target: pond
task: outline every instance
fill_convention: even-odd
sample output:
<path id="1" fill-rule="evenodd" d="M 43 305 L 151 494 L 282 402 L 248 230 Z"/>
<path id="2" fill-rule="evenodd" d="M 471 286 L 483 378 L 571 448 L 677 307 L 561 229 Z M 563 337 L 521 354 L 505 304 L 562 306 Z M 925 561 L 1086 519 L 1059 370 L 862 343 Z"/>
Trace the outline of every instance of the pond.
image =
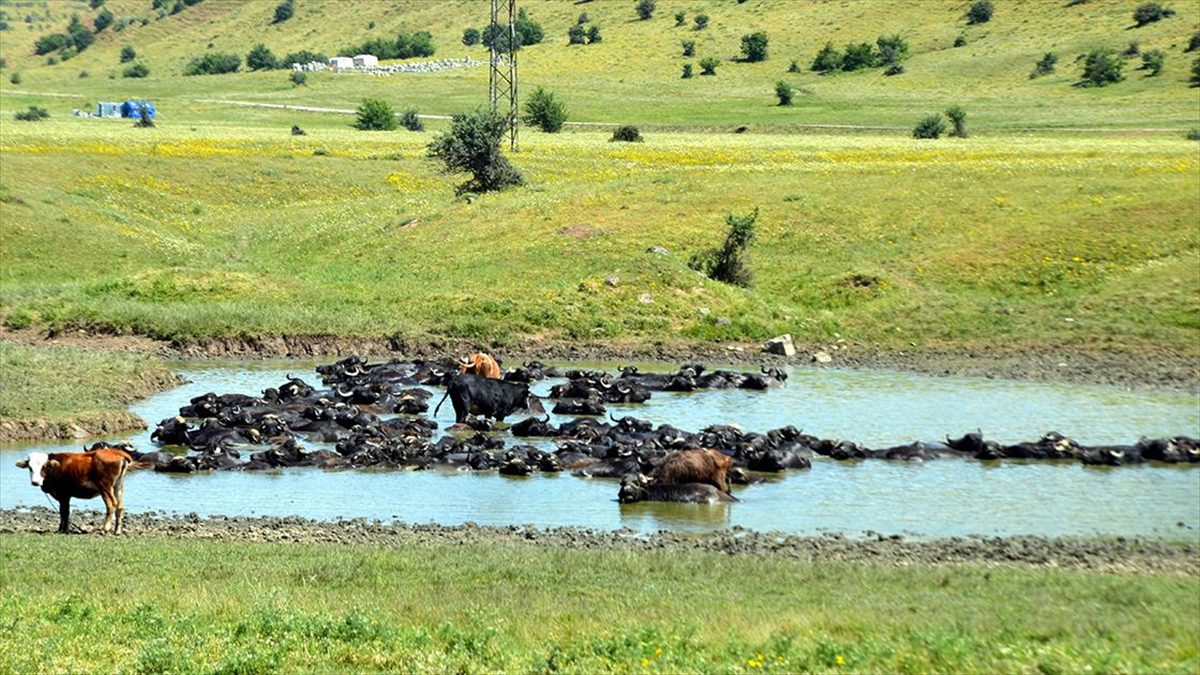
<path id="1" fill-rule="evenodd" d="M 661 529 L 703 532 L 731 526 L 803 534 L 827 532 L 900 534 L 932 537 L 978 535 L 1149 535 L 1188 540 L 1200 540 L 1200 466 L 1149 465 L 1102 468 L 1062 463 L 944 459 L 926 462 L 839 462 L 816 457 L 810 470 L 784 472 L 761 484 L 734 489 L 741 502 L 725 505 L 617 504 L 617 481 L 545 474 L 516 479 L 492 472 L 287 469 L 276 472 L 220 472 L 184 475 L 139 471 L 127 480 L 126 502 L 129 514 L 157 510 L 205 515 L 297 515 L 316 519 L 363 518 L 387 521 L 572 526 L 652 532 Z M 787 385 L 770 391 L 712 390 L 685 394 L 658 392 L 644 405 L 610 405 L 613 416 L 631 415 L 691 431 L 720 422 L 759 432 L 791 424 L 819 437 L 848 439 L 874 447 L 941 438 L 978 429 L 1002 444 L 1034 439 L 1056 429 L 1084 444 L 1132 443 L 1142 436 L 1200 435 L 1200 398 L 1189 393 L 1129 391 L 1109 387 L 931 376 L 891 371 L 796 368 L 790 369 Z M 319 387 L 312 361 L 184 362 L 176 367 L 190 382 L 130 407 L 151 425 L 176 413 L 192 397 L 209 391 L 250 393 L 281 384 L 290 372 Z M 29 451 L 80 450 L 79 442 L 10 446 L 0 449 L 0 507 L 47 505 L 47 499 L 14 464 Z M 143 451 L 152 448 L 148 432 L 122 436 Z M 454 421 L 448 401 L 436 418 L 443 428 Z M 534 391 L 544 395 L 559 379 L 536 383 Z M 101 509 L 99 500 L 75 505 Z M 614 368 L 614 364 L 588 364 L 582 366 Z M 438 388 L 430 408 L 442 397 Z"/>

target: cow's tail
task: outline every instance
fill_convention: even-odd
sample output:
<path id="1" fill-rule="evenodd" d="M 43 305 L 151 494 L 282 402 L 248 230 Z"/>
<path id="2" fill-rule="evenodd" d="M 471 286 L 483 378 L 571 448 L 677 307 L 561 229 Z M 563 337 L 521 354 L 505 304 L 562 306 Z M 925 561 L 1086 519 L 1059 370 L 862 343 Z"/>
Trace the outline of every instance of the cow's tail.
<path id="1" fill-rule="evenodd" d="M 448 396 L 449 392 L 449 388 L 448 386 L 446 392 L 435 408 L 434 413 L 435 417 L 437 415 L 441 405 L 442 405 Z"/>

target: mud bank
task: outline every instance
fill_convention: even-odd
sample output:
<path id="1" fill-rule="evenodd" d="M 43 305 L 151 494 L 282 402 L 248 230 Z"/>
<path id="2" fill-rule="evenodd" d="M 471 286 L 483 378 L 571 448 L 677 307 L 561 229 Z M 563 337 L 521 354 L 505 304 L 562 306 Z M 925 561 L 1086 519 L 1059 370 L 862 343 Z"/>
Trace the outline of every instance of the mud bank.
<path id="1" fill-rule="evenodd" d="M 497 354 L 510 365 L 533 359 L 548 361 L 616 361 L 705 362 L 711 364 L 788 364 L 816 368 L 864 368 L 900 370 L 940 376 L 960 375 L 1022 380 L 1111 385 L 1124 387 L 1200 391 L 1200 352 L 1189 353 L 1163 349 L 1135 353 L 1103 350 L 913 347 L 911 351 L 882 349 L 849 341 L 830 344 L 797 344 L 796 356 L 789 358 L 763 353 L 761 343 L 576 342 L 572 343 L 526 339 L 502 345 L 469 340 L 438 338 L 363 338 L 332 336 L 253 336 L 184 341 L 161 341 L 139 336 L 95 334 L 80 330 L 48 335 L 37 331 L 0 329 L 0 338 L 31 345 L 71 344 L 115 351 L 151 353 L 170 358 L 300 358 L 360 356 L 416 358 L 432 358 L 484 350 Z M 818 363 L 813 356 L 820 352 L 830 356 L 829 363 Z"/>
<path id="2" fill-rule="evenodd" d="M 813 538 L 734 528 L 709 535 L 662 532 L 642 537 L 629 530 L 606 531 L 583 528 L 535 528 L 527 526 L 479 526 L 469 523 L 462 526 L 389 524 L 363 520 L 316 521 L 297 517 L 200 517 L 194 514 L 172 515 L 160 513 L 128 514 L 124 537 L 161 537 L 199 540 L 385 546 L 406 546 L 436 544 L 534 546 L 589 550 L 696 552 L 792 559 L 809 562 L 852 562 L 895 566 L 967 564 L 1074 569 L 1134 574 L 1200 575 L 1200 542 L 1174 542 L 1143 538 L 1117 538 L 1103 539 L 1024 537 L 993 538 L 977 537 L 930 540 L 910 540 L 867 533 L 863 538 L 850 538 L 836 533 Z M 57 513 L 47 507 L 0 510 L 0 534 L 37 533 L 56 537 Z M 102 512 L 78 510 L 72 514 L 72 527 L 87 533 L 98 532 L 103 516 Z"/>
<path id="3" fill-rule="evenodd" d="M 55 440 L 78 439 L 144 430 L 148 427 L 144 419 L 125 411 L 107 411 L 79 415 L 63 420 L 51 420 L 0 418 L 0 443 L 9 443 L 24 440 Z"/>

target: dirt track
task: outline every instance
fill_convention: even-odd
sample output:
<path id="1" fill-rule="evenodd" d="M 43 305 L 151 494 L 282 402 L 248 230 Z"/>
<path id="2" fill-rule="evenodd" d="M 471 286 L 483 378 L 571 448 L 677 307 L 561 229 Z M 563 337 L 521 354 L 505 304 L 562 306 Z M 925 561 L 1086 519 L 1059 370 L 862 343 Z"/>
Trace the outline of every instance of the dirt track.
<path id="1" fill-rule="evenodd" d="M 787 558 L 811 562 L 851 562 L 900 566 L 962 564 L 1075 569 L 1132 574 L 1200 575 L 1200 542 L 1168 542 L 1156 539 L 1126 538 L 1094 539 L 1026 537 L 990 538 L 956 538 L 922 541 L 876 536 L 857 540 L 838 535 L 809 537 L 757 532 L 735 528 L 708 535 L 662 532 L 644 537 L 626 529 L 611 532 L 579 528 L 538 529 L 520 526 L 462 526 L 387 524 L 366 520 L 315 521 L 297 517 L 211 517 L 155 513 L 128 515 L 125 536 L 201 540 L 384 546 L 402 546 L 436 544 L 473 544 L 539 546 L 589 550 L 703 552 Z M 58 520 L 56 512 L 44 507 L 0 510 L 0 546 L 4 546 L 4 534 L 36 533 L 54 536 Z M 72 522 L 88 532 L 95 532 L 102 521 L 102 512 L 80 510 L 73 513 Z"/>

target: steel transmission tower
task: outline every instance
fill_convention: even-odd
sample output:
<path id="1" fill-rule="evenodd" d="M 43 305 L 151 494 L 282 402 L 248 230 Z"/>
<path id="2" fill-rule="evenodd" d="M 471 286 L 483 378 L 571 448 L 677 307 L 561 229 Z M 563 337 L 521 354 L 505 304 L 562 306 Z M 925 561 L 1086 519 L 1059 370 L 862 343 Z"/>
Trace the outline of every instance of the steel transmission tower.
<path id="1" fill-rule="evenodd" d="M 513 152 L 518 151 L 518 126 L 517 122 L 518 104 L 517 51 L 519 46 L 515 24 L 517 15 L 516 0 L 491 0 L 491 25 L 502 29 L 502 34 L 494 28 L 489 29 L 493 32 L 490 48 L 489 100 L 492 111 L 505 119 L 508 126 L 510 138 L 510 147 Z M 506 10 L 506 21 L 500 22 L 502 5 Z M 498 48 L 507 44 L 506 54 Z"/>

